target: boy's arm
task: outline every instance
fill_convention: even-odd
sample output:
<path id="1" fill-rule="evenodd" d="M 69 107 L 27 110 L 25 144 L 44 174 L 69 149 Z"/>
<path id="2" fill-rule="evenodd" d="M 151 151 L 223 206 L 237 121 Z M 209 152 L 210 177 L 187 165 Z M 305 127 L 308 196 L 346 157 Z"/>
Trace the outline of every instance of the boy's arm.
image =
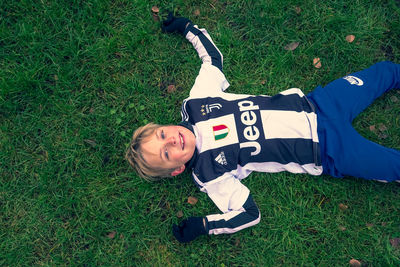
<path id="1" fill-rule="evenodd" d="M 231 211 L 221 214 L 215 214 L 204 217 L 190 217 L 182 221 L 178 226 L 173 224 L 173 233 L 177 240 L 182 243 L 190 242 L 201 235 L 210 234 L 231 234 L 254 225 L 260 221 L 260 212 L 251 195 L 250 194 L 241 209 Z"/>
<path id="2" fill-rule="evenodd" d="M 191 91 L 191 96 L 208 96 L 222 91 L 229 87 L 229 84 L 222 71 L 223 67 L 223 55 L 218 49 L 205 29 L 200 29 L 188 19 L 183 17 L 175 17 L 170 13 L 167 19 L 162 23 L 162 30 L 165 32 L 180 32 L 186 39 L 192 43 L 203 63 L 194 85 Z"/>
<path id="3" fill-rule="evenodd" d="M 179 226 L 173 225 L 173 233 L 179 242 L 188 242 L 203 234 L 230 234 L 254 225 L 260 221 L 260 213 L 248 189 L 240 181 L 233 177 L 228 177 L 218 182 L 202 187 L 202 191 L 206 192 L 208 195 L 223 213 L 224 214 L 215 214 L 204 217 L 191 217 L 185 220 L 183 220 Z"/>

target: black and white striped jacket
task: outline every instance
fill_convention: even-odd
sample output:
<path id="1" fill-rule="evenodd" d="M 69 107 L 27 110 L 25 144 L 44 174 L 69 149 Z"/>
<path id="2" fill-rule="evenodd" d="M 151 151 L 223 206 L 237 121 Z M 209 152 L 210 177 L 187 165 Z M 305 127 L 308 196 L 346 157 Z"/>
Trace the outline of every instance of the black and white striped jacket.
<path id="1" fill-rule="evenodd" d="M 188 98 L 184 100 L 182 108 L 182 117 L 184 123 L 191 125 L 196 138 L 196 152 L 190 164 L 194 181 L 202 192 L 207 193 L 223 214 L 207 215 L 207 229 L 209 234 L 233 233 L 258 223 L 260 219 L 260 213 L 249 192 L 248 188 L 239 181 L 248 176 L 252 171 L 267 172 L 276 172 L 287 171 L 295 173 L 308 173 L 314 175 L 320 175 L 322 171 L 317 131 L 317 117 L 312 105 L 300 89 L 294 88 L 284 91 L 277 95 L 271 96 L 262 95 L 258 96 L 224 93 L 229 85 L 222 71 L 223 57 L 205 29 L 200 29 L 196 26 L 190 24 L 185 31 L 186 38 L 192 43 L 203 63 Z"/>

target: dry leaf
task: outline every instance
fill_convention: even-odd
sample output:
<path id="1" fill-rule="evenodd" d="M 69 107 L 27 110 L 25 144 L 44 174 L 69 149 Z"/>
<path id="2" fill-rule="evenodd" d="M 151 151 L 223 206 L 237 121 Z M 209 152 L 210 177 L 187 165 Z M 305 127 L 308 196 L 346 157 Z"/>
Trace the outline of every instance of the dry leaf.
<path id="1" fill-rule="evenodd" d="M 315 68 L 319 68 L 318 69 L 322 67 L 320 60 L 320 58 L 314 58 L 313 60 L 313 64 Z"/>
<path id="2" fill-rule="evenodd" d="M 284 48 L 285 50 L 292 51 L 294 50 L 299 46 L 299 42 L 293 42 L 289 44 L 287 44 Z"/>
<path id="3" fill-rule="evenodd" d="M 351 267 L 361 267 L 361 262 L 355 259 L 351 259 L 349 263 Z"/>
<path id="4" fill-rule="evenodd" d="M 190 196 L 189 195 L 187 202 L 192 205 L 195 205 L 198 201 L 198 199 L 194 197 Z"/>
<path id="5" fill-rule="evenodd" d="M 58 78 L 58 75 L 54 75 L 54 80 L 56 81 L 60 80 Z"/>
<path id="6" fill-rule="evenodd" d="M 167 87 L 167 91 L 168 93 L 172 93 L 176 91 L 176 89 L 175 85 L 172 84 Z"/>
<path id="7" fill-rule="evenodd" d="M 295 9 L 296 13 L 299 14 L 300 14 L 302 10 L 301 9 L 300 7 L 296 6 Z"/>
<path id="8" fill-rule="evenodd" d="M 348 208 L 348 206 L 342 203 L 339 204 L 339 209 L 343 211 L 347 210 Z"/>
<path id="9" fill-rule="evenodd" d="M 392 238 L 394 239 L 390 239 L 390 244 L 391 244 L 393 248 L 399 248 L 400 246 L 400 238 Z"/>
<path id="10" fill-rule="evenodd" d="M 196 16 L 199 16 L 200 15 L 200 11 L 201 10 L 197 9 L 192 13 Z"/>
<path id="11" fill-rule="evenodd" d="M 370 131 L 375 132 L 376 130 L 376 129 L 375 125 L 370 125 L 369 127 Z"/>
<path id="12" fill-rule="evenodd" d="M 366 227 L 369 228 L 371 228 L 375 225 L 371 223 L 370 223 L 366 223 Z"/>
<path id="13" fill-rule="evenodd" d="M 390 97 L 391 101 L 395 103 L 399 101 L 397 97 L 396 96 L 392 96 Z"/>
<path id="14" fill-rule="evenodd" d="M 343 226 L 339 226 L 338 228 L 340 229 L 338 230 L 345 231 L 347 228 Z"/>
<path id="15" fill-rule="evenodd" d="M 346 41 L 350 43 L 351 43 L 355 40 L 355 36 L 353 35 L 347 35 L 346 37 Z"/>
<path id="16" fill-rule="evenodd" d="M 176 215 L 178 218 L 182 218 L 183 217 L 183 213 L 182 210 L 179 210 L 176 214 Z"/>
<path id="17" fill-rule="evenodd" d="M 116 231 L 113 231 L 107 234 L 107 236 L 108 238 L 113 239 L 115 237 L 116 233 Z"/>
<path id="18" fill-rule="evenodd" d="M 151 9 L 152 12 L 155 13 L 159 13 L 159 8 L 157 6 L 153 6 Z"/>

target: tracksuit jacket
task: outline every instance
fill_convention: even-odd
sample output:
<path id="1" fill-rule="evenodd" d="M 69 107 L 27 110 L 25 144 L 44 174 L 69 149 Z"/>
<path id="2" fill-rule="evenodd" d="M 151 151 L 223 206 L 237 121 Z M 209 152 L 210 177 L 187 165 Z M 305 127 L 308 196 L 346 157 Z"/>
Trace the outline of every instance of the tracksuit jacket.
<path id="1" fill-rule="evenodd" d="M 317 114 L 320 110 L 319 104 L 325 101 L 318 98 L 324 88 L 317 88 L 315 95 L 305 95 L 300 89 L 292 88 L 273 96 L 261 95 L 257 96 L 225 93 L 229 85 L 222 71 L 223 57 L 205 29 L 200 29 L 191 23 L 183 34 L 193 45 L 202 61 L 202 65 L 188 98 L 184 100 L 182 107 L 182 125 L 191 130 L 196 137 L 196 149 L 193 157 L 186 165 L 187 169 L 191 169 L 193 180 L 202 192 L 206 192 L 222 213 L 206 216 L 208 234 L 232 233 L 256 224 L 260 221 L 260 213 L 247 187 L 240 182 L 253 171 L 266 172 L 275 172 L 288 171 L 294 173 L 307 173 L 320 176 L 323 172 L 338 177 L 353 173 L 340 173 L 335 167 L 334 162 L 328 162 L 323 155 L 321 159 L 321 151 L 328 151 L 332 146 L 336 146 L 342 140 L 334 140 L 332 144 L 325 137 L 324 129 L 335 126 L 325 122 L 320 123 Z M 393 177 L 400 177 L 400 163 L 397 170 Z M 396 150 L 395 161 L 400 159 L 400 153 Z M 351 77 L 343 80 L 351 85 Z M 322 145 L 318 137 L 322 135 L 324 140 Z"/>

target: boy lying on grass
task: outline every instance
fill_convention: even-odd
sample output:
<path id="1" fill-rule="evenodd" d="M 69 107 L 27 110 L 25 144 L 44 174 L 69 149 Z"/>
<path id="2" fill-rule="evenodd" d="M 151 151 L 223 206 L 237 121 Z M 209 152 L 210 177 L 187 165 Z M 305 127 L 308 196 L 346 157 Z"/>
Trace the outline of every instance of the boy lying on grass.
<path id="1" fill-rule="evenodd" d="M 357 133 L 351 124 L 354 118 L 378 97 L 390 89 L 400 87 L 400 65 L 389 62 L 378 63 L 365 70 L 357 72 L 334 81 L 324 87 L 319 86 L 306 96 L 300 89 L 295 88 L 289 89 L 274 96 L 256 96 L 225 93 L 229 85 L 222 71 L 223 57 L 204 28 L 200 29 L 187 18 L 169 15 L 162 26 L 164 32 L 179 32 L 192 43 L 203 63 L 188 98 L 183 101 L 182 110 L 182 122 L 178 125 L 163 126 L 154 124 L 149 124 L 136 130 L 126 154 L 129 163 L 135 168 L 139 175 L 150 180 L 155 180 L 180 174 L 186 169 L 191 170 L 194 181 L 201 191 L 206 193 L 223 213 L 199 217 L 189 217 L 173 227 L 173 234 L 179 242 L 188 242 L 203 234 L 233 233 L 256 224 L 260 221 L 260 213 L 248 189 L 240 181 L 253 171 L 266 172 L 275 172 L 288 171 L 294 173 L 307 173 L 314 175 L 328 174 L 335 177 L 351 176 L 388 182 L 400 179 L 400 151 L 382 146 L 367 140 Z"/>

